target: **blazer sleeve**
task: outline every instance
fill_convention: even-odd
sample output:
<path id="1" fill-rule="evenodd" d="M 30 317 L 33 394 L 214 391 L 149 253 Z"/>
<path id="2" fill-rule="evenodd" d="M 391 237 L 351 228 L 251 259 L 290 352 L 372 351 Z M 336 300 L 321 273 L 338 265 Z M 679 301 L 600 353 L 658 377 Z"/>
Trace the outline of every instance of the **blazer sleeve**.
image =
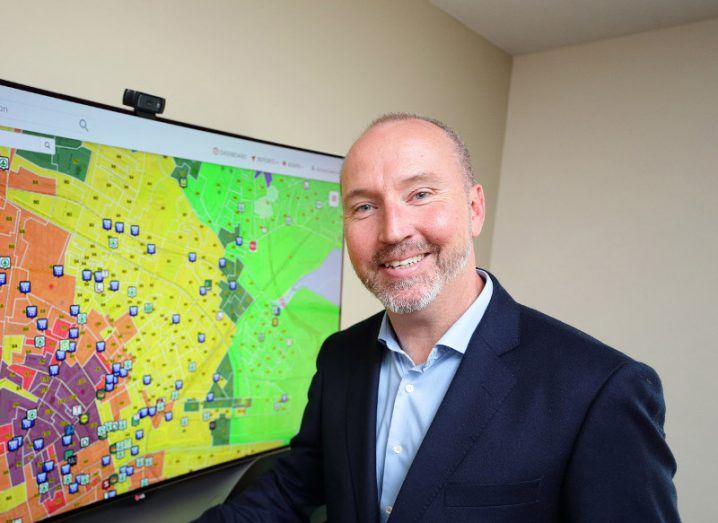
<path id="1" fill-rule="evenodd" d="M 666 442 L 664 430 L 665 407 L 660 379 L 653 369 L 641 363 L 631 361 L 618 368 L 605 383 L 594 399 L 575 442 L 564 485 L 564 506 L 567 521 L 596 522 L 630 521 L 634 523 L 680 522 L 673 478 L 676 471 L 676 462 Z"/>
<path id="2" fill-rule="evenodd" d="M 326 349 L 331 337 L 324 342 L 317 358 L 317 370 L 311 382 L 308 394 L 308 402 L 305 409 L 299 432 L 290 442 L 290 451 L 278 459 L 274 468 L 256 481 L 253 485 L 236 497 L 206 511 L 196 521 L 201 523 L 220 522 L 224 523 L 255 522 L 270 523 L 301 522 L 308 521 L 313 509 L 324 503 L 323 458 L 321 430 L 322 378 Z"/>

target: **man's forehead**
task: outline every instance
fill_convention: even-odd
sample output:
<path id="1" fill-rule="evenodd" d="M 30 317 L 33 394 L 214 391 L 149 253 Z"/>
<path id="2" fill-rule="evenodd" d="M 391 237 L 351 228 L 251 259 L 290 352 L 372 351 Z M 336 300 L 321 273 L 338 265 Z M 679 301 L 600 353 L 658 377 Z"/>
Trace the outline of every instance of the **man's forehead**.
<path id="1" fill-rule="evenodd" d="M 458 162 L 454 145 L 451 140 L 442 129 L 431 123 L 418 119 L 401 120 L 382 122 L 370 128 L 352 145 L 345 159 L 342 170 L 342 183 L 346 181 L 346 174 L 357 170 L 362 171 L 369 166 L 382 164 L 387 162 L 416 163 L 416 168 L 410 168 L 411 175 L 418 174 L 422 171 L 420 163 L 426 158 L 433 157 L 445 163 Z"/>
<path id="2" fill-rule="evenodd" d="M 435 143 L 436 147 L 449 146 L 453 145 L 450 139 L 442 129 L 432 123 L 419 119 L 403 119 L 386 121 L 376 124 L 365 131 L 355 142 L 350 149 L 348 157 L 354 152 L 360 152 L 365 148 L 380 148 L 391 150 L 399 147 L 405 142 L 417 140 L 422 140 Z"/>

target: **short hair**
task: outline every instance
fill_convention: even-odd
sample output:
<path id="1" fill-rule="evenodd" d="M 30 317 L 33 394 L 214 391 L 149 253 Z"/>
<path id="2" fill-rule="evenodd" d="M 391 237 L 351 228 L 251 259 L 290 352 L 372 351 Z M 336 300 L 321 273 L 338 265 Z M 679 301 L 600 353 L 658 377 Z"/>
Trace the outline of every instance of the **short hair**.
<path id="1" fill-rule="evenodd" d="M 455 146 L 456 154 L 464 174 L 467 190 L 473 186 L 476 182 L 474 176 L 470 154 L 462 138 L 450 127 L 445 123 L 440 120 L 434 118 L 412 113 L 400 112 L 393 112 L 384 114 L 372 121 L 363 134 L 376 126 L 386 123 L 397 121 L 416 120 L 424 121 L 433 125 L 442 130 Z"/>

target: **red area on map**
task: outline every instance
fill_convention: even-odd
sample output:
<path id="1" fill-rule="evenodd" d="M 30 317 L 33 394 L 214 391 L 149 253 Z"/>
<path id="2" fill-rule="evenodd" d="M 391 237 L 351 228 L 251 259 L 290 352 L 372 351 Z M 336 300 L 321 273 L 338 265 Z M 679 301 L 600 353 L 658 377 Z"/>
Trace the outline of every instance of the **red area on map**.
<path id="1" fill-rule="evenodd" d="M 11 423 L 7 423 L 0 426 L 0 456 L 6 451 L 6 442 L 13 437 L 12 425 Z"/>
<path id="2" fill-rule="evenodd" d="M 50 514 L 59 509 L 63 507 L 66 503 L 64 494 L 63 489 L 56 489 L 54 497 L 50 498 L 43 502 L 43 504 L 48 512 Z"/>
<path id="3" fill-rule="evenodd" d="M 9 366 L 9 370 L 22 378 L 22 386 L 24 390 L 29 390 L 32 382 L 35 376 L 37 371 L 18 364 L 14 364 Z"/>
<path id="4" fill-rule="evenodd" d="M 60 339 L 66 339 L 68 336 L 69 330 L 73 325 L 73 324 L 63 320 L 58 320 L 54 322 L 51 333 L 57 338 Z"/>

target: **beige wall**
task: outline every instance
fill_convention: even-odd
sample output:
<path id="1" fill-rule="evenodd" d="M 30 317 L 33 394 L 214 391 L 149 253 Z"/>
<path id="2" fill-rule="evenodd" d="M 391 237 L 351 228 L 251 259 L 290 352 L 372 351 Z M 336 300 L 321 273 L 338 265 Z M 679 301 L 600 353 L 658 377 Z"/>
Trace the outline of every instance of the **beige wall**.
<path id="1" fill-rule="evenodd" d="M 716 334 L 713 297 L 718 289 L 715 266 L 718 196 L 716 138 L 718 131 L 718 20 L 516 58 L 494 241 L 492 238 L 511 58 L 425 1 L 265 1 L 61 2 L 3 2 L 2 78 L 119 106 L 125 86 L 160 94 L 168 98 L 167 117 L 284 143 L 343 154 L 364 125 L 380 112 L 400 110 L 415 111 L 443 118 L 465 136 L 488 197 L 489 221 L 478 244 L 479 264 L 490 265 L 518 299 L 568 321 L 657 368 L 663 377 L 668 407 L 667 434 L 679 461 L 678 488 L 685 521 L 718 520 L 712 494 L 717 488 L 713 441 L 718 434 L 712 380 Z M 379 309 L 345 265 L 343 325 L 350 324 Z"/>
<path id="2" fill-rule="evenodd" d="M 366 124 L 382 112 L 411 110 L 445 119 L 464 136 L 475 157 L 475 167 L 486 188 L 489 202 L 488 225 L 477 244 L 480 264 L 488 264 L 512 58 L 427 2 L 413 0 L 373 1 L 185 1 L 66 2 L 17 0 L 2 3 L 3 33 L 0 48 L 2 78 L 118 106 L 126 86 L 167 97 L 166 117 L 250 136 L 343 155 Z M 349 264 L 345 263 L 342 325 L 347 326 L 382 308 L 357 281 Z"/>
<path id="3" fill-rule="evenodd" d="M 715 407 L 718 327 L 716 300 L 718 280 L 718 20 L 684 26 L 515 58 L 491 265 L 516 298 L 569 322 L 656 368 L 663 380 L 668 410 L 666 432 L 679 464 L 677 483 L 680 507 L 684 521 L 718 521 L 718 506 L 712 497 L 718 489 L 716 477 L 718 420 Z"/>

